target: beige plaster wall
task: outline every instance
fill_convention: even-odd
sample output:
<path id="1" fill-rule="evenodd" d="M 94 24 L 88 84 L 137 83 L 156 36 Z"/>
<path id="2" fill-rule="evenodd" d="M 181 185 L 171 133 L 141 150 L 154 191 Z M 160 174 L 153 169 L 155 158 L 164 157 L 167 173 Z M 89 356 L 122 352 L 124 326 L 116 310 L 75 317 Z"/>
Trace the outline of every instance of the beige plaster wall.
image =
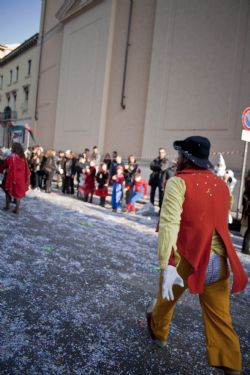
<path id="1" fill-rule="evenodd" d="M 126 91 L 126 110 L 122 109 L 120 104 L 121 98 L 124 63 L 129 13 L 129 0 L 117 0 L 115 31 L 115 35 L 113 47 L 107 117 L 106 124 L 105 141 L 103 151 L 108 152 L 116 150 L 123 155 L 126 156 L 130 153 L 140 156 L 141 155 L 147 97 L 149 74 L 151 56 L 156 0 L 138 0 L 134 1 L 134 7 L 132 16 L 132 20 L 127 72 Z"/>
<path id="2" fill-rule="evenodd" d="M 174 140 L 197 134 L 206 136 L 211 139 L 215 151 L 225 151 L 242 150 L 242 145 L 239 135 L 241 131 L 240 118 L 241 111 L 249 99 L 250 83 L 247 62 L 249 62 L 249 31 L 249 2 L 245 0 L 236 1 L 232 0 L 158 0 L 157 5 L 149 88 L 143 146 L 143 157 L 151 157 L 155 155 L 159 146 L 163 146 L 172 151 L 172 144 Z M 239 168 L 241 163 L 241 157 L 236 155 L 226 157 L 228 162 L 233 168 Z M 243 77 L 246 70 L 248 73 Z"/>
<path id="3" fill-rule="evenodd" d="M 64 1 L 65 0 L 46 0 L 46 15 L 45 20 L 44 28 L 44 32 L 47 33 L 53 29 L 59 22 L 58 20 L 55 16 L 60 7 L 63 5 Z M 45 0 L 41 0 L 44 2 Z"/>
<path id="4" fill-rule="evenodd" d="M 41 52 L 41 60 L 38 95 L 37 111 L 38 119 L 35 125 L 35 132 L 38 143 L 42 145 L 45 148 L 54 147 L 55 123 L 56 121 L 56 112 L 58 92 L 59 78 L 61 58 L 63 31 L 63 26 L 55 17 L 55 15 L 64 2 L 63 0 L 54 0 L 52 1 L 46 0 L 46 8 L 43 40 Z"/>
<path id="5" fill-rule="evenodd" d="M 113 27 L 116 1 L 111 0 L 107 0 L 74 18 L 64 25 L 63 45 L 61 61 L 60 79 L 56 121 L 55 148 L 70 149 L 80 152 L 86 147 L 92 147 L 96 144 L 102 149 L 106 115 L 107 93 L 109 82 L 110 59 L 113 40 Z"/>

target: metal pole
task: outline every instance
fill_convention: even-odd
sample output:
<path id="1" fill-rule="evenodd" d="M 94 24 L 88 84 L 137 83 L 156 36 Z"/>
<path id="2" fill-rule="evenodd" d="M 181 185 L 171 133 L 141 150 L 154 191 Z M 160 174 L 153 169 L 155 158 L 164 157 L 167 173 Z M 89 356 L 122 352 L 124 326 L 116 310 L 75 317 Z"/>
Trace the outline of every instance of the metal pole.
<path id="1" fill-rule="evenodd" d="M 122 90 L 121 98 L 121 102 L 120 104 L 123 110 L 127 109 L 126 108 L 126 102 L 125 104 L 126 95 L 125 90 L 126 92 L 126 86 L 127 72 L 128 56 L 129 48 L 131 44 L 130 45 L 130 40 L 131 24 L 132 20 L 133 4 L 134 0 L 130 0 L 129 18 L 128 23 L 127 37 L 126 46 L 125 58 L 123 75 Z"/>
<path id="2" fill-rule="evenodd" d="M 246 163 L 248 147 L 248 142 L 245 142 L 244 158 L 243 159 L 242 173 L 241 180 L 240 189 L 237 208 L 237 213 L 236 217 L 238 220 L 239 216 L 239 212 L 241 207 L 242 201 L 243 188 L 244 182 L 245 173 Z"/>

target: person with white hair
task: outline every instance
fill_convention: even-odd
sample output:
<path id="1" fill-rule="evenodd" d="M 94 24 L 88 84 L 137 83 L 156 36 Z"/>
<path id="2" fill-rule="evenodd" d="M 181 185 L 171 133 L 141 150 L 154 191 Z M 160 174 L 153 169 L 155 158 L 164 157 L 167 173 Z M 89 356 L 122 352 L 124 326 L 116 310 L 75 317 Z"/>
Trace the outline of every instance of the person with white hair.
<path id="1" fill-rule="evenodd" d="M 225 172 L 224 178 L 223 178 L 227 185 L 231 193 L 232 194 L 233 194 L 235 187 L 237 183 L 237 179 L 234 177 L 234 173 L 231 169 L 227 169 Z"/>
<path id="2" fill-rule="evenodd" d="M 215 172 L 217 176 L 223 178 L 226 172 L 226 164 L 223 156 L 222 153 L 219 153 L 217 163 L 214 169 Z"/>

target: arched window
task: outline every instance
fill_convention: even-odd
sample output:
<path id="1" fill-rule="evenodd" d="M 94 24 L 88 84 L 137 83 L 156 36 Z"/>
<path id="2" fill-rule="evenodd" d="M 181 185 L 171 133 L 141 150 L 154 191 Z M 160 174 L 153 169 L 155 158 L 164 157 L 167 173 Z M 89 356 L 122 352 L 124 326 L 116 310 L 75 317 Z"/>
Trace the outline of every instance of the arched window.
<path id="1" fill-rule="evenodd" d="M 10 107 L 8 105 L 6 108 L 5 106 L 4 113 L 4 118 L 5 120 L 10 119 L 11 119 L 12 111 Z"/>

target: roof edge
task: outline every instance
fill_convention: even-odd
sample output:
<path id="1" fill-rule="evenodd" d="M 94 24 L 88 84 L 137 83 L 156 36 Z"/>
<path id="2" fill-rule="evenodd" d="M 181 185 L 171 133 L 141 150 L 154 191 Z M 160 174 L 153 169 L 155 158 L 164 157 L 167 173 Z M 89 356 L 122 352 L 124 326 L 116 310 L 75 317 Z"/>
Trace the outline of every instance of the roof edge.
<path id="1" fill-rule="evenodd" d="M 37 45 L 38 40 L 39 36 L 39 33 L 36 33 L 28 39 L 26 40 L 16 48 L 8 54 L 1 59 L 0 60 L 0 67 L 6 64 L 10 61 L 30 48 L 36 45 Z"/>

